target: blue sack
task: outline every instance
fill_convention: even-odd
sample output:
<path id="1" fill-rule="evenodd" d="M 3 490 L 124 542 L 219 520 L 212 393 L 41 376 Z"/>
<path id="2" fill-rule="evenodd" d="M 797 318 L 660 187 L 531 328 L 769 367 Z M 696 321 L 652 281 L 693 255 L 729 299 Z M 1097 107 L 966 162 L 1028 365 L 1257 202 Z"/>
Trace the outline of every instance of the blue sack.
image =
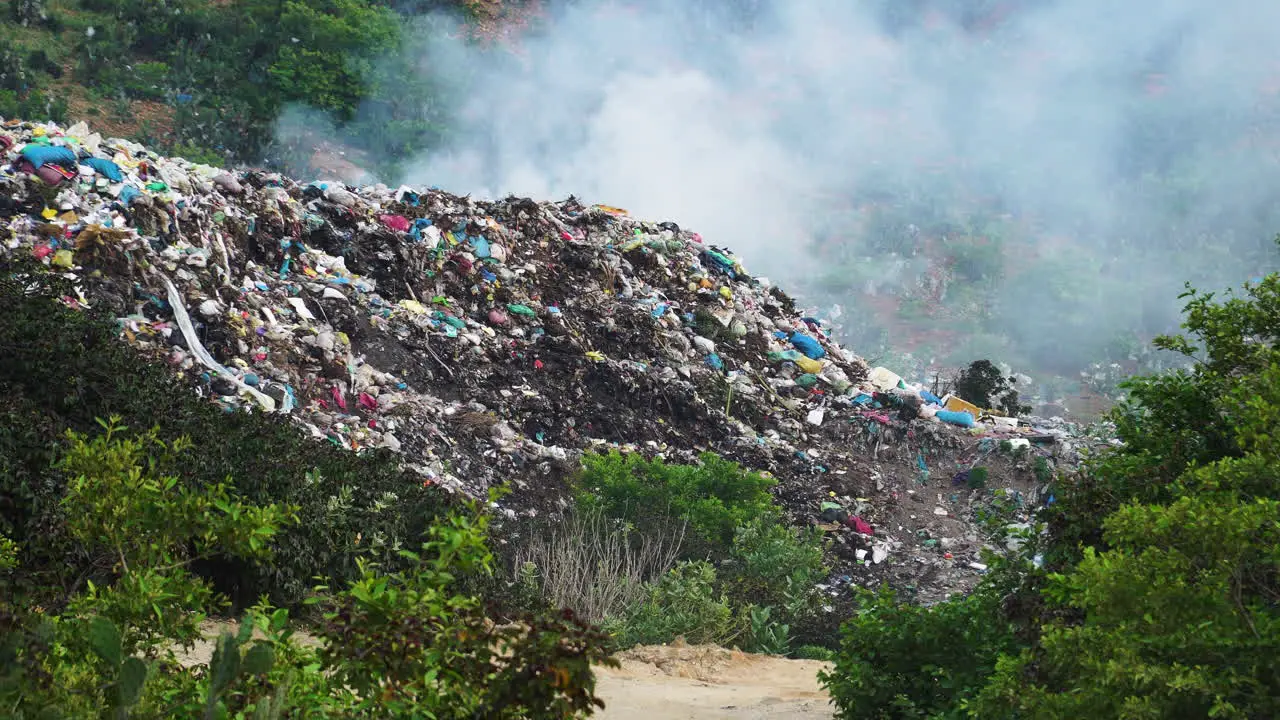
<path id="1" fill-rule="evenodd" d="M 816 340 L 802 333 L 797 332 L 792 334 L 790 339 L 792 344 L 801 352 L 808 357 L 815 360 L 825 357 L 826 352 Z"/>
<path id="2" fill-rule="evenodd" d="M 132 200 L 140 195 L 140 191 L 131 185 L 127 185 L 122 188 L 119 196 L 119 200 L 123 205 L 128 206 Z"/>
<path id="3" fill-rule="evenodd" d="M 61 166 L 73 171 L 78 165 L 78 158 L 74 152 L 64 147 L 28 145 L 23 148 L 21 155 L 37 168 L 47 164 L 53 164 Z"/>
<path id="4" fill-rule="evenodd" d="M 937 405 L 943 405 L 942 401 L 939 397 L 928 391 L 923 390 L 918 394 L 922 399 L 929 403 Z"/>
<path id="5" fill-rule="evenodd" d="M 111 160 L 93 157 L 84 161 L 83 164 L 89 166 L 112 182 L 123 182 L 124 176 L 119 166 Z"/>
<path id="6" fill-rule="evenodd" d="M 973 427 L 976 422 L 972 414 L 967 411 L 955 412 L 953 411 L 939 410 L 936 415 L 939 420 L 962 427 Z"/>

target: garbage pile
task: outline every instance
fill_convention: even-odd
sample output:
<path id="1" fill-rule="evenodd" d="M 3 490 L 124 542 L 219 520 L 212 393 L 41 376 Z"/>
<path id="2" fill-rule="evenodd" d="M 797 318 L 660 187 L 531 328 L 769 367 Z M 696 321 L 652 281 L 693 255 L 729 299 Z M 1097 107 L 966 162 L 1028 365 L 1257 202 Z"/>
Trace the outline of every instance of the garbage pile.
<path id="1" fill-rule="evenodd" d="M 119 319 L 121 338 L 187 379 L 194 391 L 228 410 L 287 414 L 317 440 L 351 449 L 390 448 L 427 482 L 478 497 L 492 484 L 512 482 L 516 491 L 502 503 L 508 516 L 556 511 L 564 506 L 564 485 L 582 451 L 616 448 L 689 463 L 708 450 L 779 477 L 778 497 L 800 521 L 821 522 L 822 502 L 847 505 L 846 565 L 836 573 L 860 583 L 926 547 L 918 532 L 963 514 L 983 491 L 941 481 L 949 500 L 911 520 L 893 509 L 902 496 L 929 491 L 919 478 L 959 468 L 985 444 L 1015 441 L 1059 465 L 1073 461 L 1075 431 L 998 417 L 957 397 L 939 397 L 833 343 L 828 327 L 764 278 L 751 275 L 729 251 L 672 222 L 645 222 L 610 206 L 513 198 L 488 203 L 431 189 L 348 186 L 326 178 L 304 184 L 261 170 L 232 172 L 157 155 L 130 141 L 103 138 L 81 123 L 69 128 L 11 121 L 0 125 L 0 245 L 6 253 L 32 253 L 53 270 L 76 277 L 82 293 L 64 301 L 73 308 L 106 307 Z M 947 567 L 972 577 L 973 544 L 972 552 Z M 906 561 L 908 580 L 937 571 Z"/>

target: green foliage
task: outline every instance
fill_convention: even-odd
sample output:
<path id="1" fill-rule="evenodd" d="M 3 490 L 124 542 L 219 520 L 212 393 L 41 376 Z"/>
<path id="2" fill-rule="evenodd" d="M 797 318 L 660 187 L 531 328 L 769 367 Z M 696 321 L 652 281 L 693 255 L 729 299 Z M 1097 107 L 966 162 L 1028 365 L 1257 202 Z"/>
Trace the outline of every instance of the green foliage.
<path id="1" fill-rule="evenodd" d="M 998 239 L 982 237 L 961 237 L 951 241 L 946 248 L 949 261 L 960 279 L 968 283 L 993 282 L 1001 279 L 1004 273 L 1004 249 Z"/>
<path id="2" fill-rule="evenodd" d="M 985 488 L 988 481 L 989 472 L 986 467 L 979 466 L 970 469 L 968 476 L 967 485 L 969 489 L 981 489 Z"/>
<path id="3" fill-rule="evenodd" d="M 203 612 L 217 604 L 208 586 L 186 569 L 192 560 L 210 552 L 268 558 L 270 540 L 290 515 L 278 506 L 255 507 L 236 501 L 227 483 L 198 491 L 180 487 L 176 477 L 161 474 L 158 468 L 190 447 L 186 441 L 162 442 L 155 431 L 131 437 L 114 421 L 101 423 L 103 432 L 92 439 L 69 431 L 67 448 L 57 465 L 70 476 L 61 505 L 61 519 L 71 537 L 89 554 L 91 564 L 108 566 L 105 583 L 90 582 L 66 604 L 66 611 L 49 619 L 30 617 L 30 606 L 11 600 L 0 606 L 0 615 L 13 612 L 10 643 L 0 658 L 0 704 L 13 708 L 18 718 L 52 712 L 80 716 L 69 708 L 112 709 L 122 718 L 141 702 L 151 669 L 150 659 L 198 638 Z M 51 659 L 39 660 L 40 650 Z"/>
<path id="4" fill-rule="evenodd" d="M 793 619 L 813 611 L 821 599 L 815 586 L 826 577 L 828 570 L 823 561 L 822 531 L 814 527 L 798 530 L 764 519 L 758 519 L 737 529 L 734 539 L 731 563 L 727 563 L 723 572 L 733 598 L 741 604 L 751 604 L 776 609 L 782 618 Z"/>
<path id="5" fill-rule="evenodd" d="M 1004 377 L 1002 372 L 987 359 L 974 361 L 959 374 L 955 382 L 955 391 L 958 396 L 982 408 L 997 409 L 1009 416 L 1015 416 L 1030 412 L 1031 407 L 1019 404 L 1019 395 L 1013 387 L 1014 379 Z"/>
<path id="6" fill-rule="evenodd" d="M 7 537 L 0 533 L 0 573 L 4 573 L 16 568 L 18 564 L 18 548 L 17 544 Z"/>
<path id="7" fill-rule="evenodd" d="M 493 560 L 484 543 L 487 517 L 456 515 L 434 528 L 421 553 L 404 552 L 415 566 L 403 572 L 383 577 L 365 565 L 362 577 L 332 599 L 321 636 L 327 642 L 320 657 L 336 669 L 334 681 L 355 691 L 359 710 L 411 714 L 425 712 L 443 716 L 508 718 L 572 716 L 596 705 L 591 664 L 605 661 L 605 637 L 576 621 L 570 614 L 528 620 L 527 626 L 493 626 L 481 611 L 480 599 L 452 591 L 459 574 L 490 570 Z"/>
<path id="8" fill-rule="evenodd" d="M 1050 532 L 1046 546 L 1033 530 L 1025 533 L 1023 549 L 996 565 L 974 595 L 928 608 L 905 608 L 881 599 L 847 625 L 836 671 L 825 677 L 843 714 L 889 717 L 1185 718 L 1194 717 L 1264 718 L 1280 715 L 1280 680 L 1273 661 L 1280 649 L 1280 506 L 1280 445 L 1273 432 L 1280 420 L 1280 275 L 1273 275 L 1224 302 L 1189 290 L 1185 336 L 1160 338 L 1159 345 L 1197 360 L 1192 368 L 1128 381 L 1130 399 L 1111 414 L 1124 444 L 1090 460 L 1082 473 L 1056 479 L 1056 502 L 1044 512 Z M 1010 500 L 997 496 L 980 516 L 998 545 L 1009 537 Z M 1027 560 L 1043 550 L 1046 573 Z M 937 647 L 947 652 L 945 662 L 928 654 Z M 948 627 L 948 641 L 929 639 Z"/>
<path id="9" fill-rule="evenodd" d="M 64 428 L 84 433 L 99 429 L 95 418 L 117 416 L 123 426 L 149 427 L 157 417 L 165 420 L 155 439 L 170 443 L 183 436 L 190 440 L 182 455 L 157 456 L 155 472 L 174 477 L 184 492 L 216 487 L 230 476 L 239 478 L 238 493 L 247 503 L 288 505 L 297 508 L 298 521 L 271 538 L 271 549 L 291 562 L 274 564 L 213 554 L 192 567 L 244 607 L 265 592 L 283 603 L 298 603 L 319 575 L 337 582 L 358 576 L 355 558 L 362 554 L 392 570 L 403 562 L 397 552 L 421 536 L 448 503 L 443 493 L 404 474 L 391 452 L 353 453 L 306 439 L 284 418 L 245 413 L 227 414 L 175 381 L 163 367 L 152 364 L 118 340 L 112 310 L 104 306 L 79 313 L 56 301 L 75 292 L 65 280 L 44 272 L 35 262 L 0 259 L 0 352 L 7 360 L 0 364 L 0 529 L 22 547 L 23 567 L 18 582 L 34 590 L 61 587 L 83 574 L 96 581 L 102 569 L 75 548 L 66 527 L 58 521 L 61 499 L 69 480 L 66 470 L 52 467 L 63 448 Z"/>
<path id="10" fill-rule="evenodd" d="M 792 650 L 791 657 L 802 660 L 833 661 L 837 658 L 835 652 L 828 648 L 817 645 L 802 645 Z"/>
<path id="11" fill-rule="evenodd" d="M 607 637 L 564 613 L 498 626 L 482 613 L 480 599 L 458 591 L 457 576 L 489 570 L 492 560 L 485 541 L 488 521 L 475 504 L 434 526 L 420 553 L 402 551 L 408 569 L 379 575 L 369 563 L 359 562 L 361 575 L 337 593 L 318 587 L 313 601 L 327 608 L 318 650 L 294 642 L 286 611 L 262 603 L 251 609 L 237 631 L 221 632 L 209 663 L 184 668 L 174 651 L 197 640 L 203 610 L 218 601 L 185 567 L 198 554 L 211 551 L 262 556 L 286 513 L 273 506 L 258 509 L 235 500 L 232 483 L 191 491 L 160 471 L 168 456 L 188 450 L 188 442 L 162 443 L 157 431 L 129 438 L 114 422 L 104 422 L 102 434 L 91 439 L 72 433 L 59 466 L 73 474 L 61 503 L 69 533 L 110 565 L 113 583 L 100 587 L 90 582 L 71 599 L 65 612 L 51 614 L 20 598 L 0 595 L 0 704 L 7 718 L 245 718 L 316 717 L 371 718 L 575 718 L 602 706 L 594 691 L 593 664 L 609 665 Z"/>
<path id="12" fill-rule="evenodd" d="M 609 516 L 639 523 L 658 517 L 673 517 L 688 520 L 690 534 L 701 538 L 706 547 L 723 554 L 731 547 L 738 528 L 759 519 L 777 518 L 777 511 L 768 490 L 777 481 L 760 473 L 746 471 L 737 464 L 710 453 L 701 455 L 701 465 L 672 465 L 659 460 L 648 460 L 637 454 L 623 454 L 612 451 L 603 455 L 587 455 L 583 460 L 583 471 L 577 483 L 577 500 L 588 509 L 597 508 Z M 688 558 L 701 548 L 691 542 L 686 549 Z"/>
<path id="13" fill-rule="evenodd" d="M 791 641 L 790 632 L 790 626 L 772 619 L 772 607 L 751 607 L 749 611 L 749 627 L 747 631 L 747 649 L 753 652 L 774 655 L 784 655 L 788 653 Z"/>
<path id="14" fill-rule="evenodd" d="M 963 718 L 959 703 L 980 691 L 1002 655 L 1017 648 L 1011 624 L 999 618 L 1000 595 L 987 589 L 928 609 L 899 601 L 891 590 L 884 588 L 878 591 L 861 590 L 859 612 L 842 627 L 842 641 L 834 669 L 819 674 L 842 718 Z"/>
<path id="15" fill-rule="evenodd" d="M 742 632 L 727 598 L 716 591 L 717 577 L 715 567 L 706 562 L 694 561 L 679 564 L 649 588 L 648 596 L 624 618 L 608 624 L 619 644 L 624 647 L 640 644 L 658 644 L 670 642 L 680 636 L 692 644 L 710 643 L 727 644 Z"/>
<path id="16" fill-rule="evenodd" d="M 225 163 L 226 159 L 223 154 L 217 151 L 199 147 L 191 143 L 178 143 L 171 148 L 169 152 L 170 156 L 183 158 L 191 162 L 209 165 L 213 167 L 220 167 Z"/>

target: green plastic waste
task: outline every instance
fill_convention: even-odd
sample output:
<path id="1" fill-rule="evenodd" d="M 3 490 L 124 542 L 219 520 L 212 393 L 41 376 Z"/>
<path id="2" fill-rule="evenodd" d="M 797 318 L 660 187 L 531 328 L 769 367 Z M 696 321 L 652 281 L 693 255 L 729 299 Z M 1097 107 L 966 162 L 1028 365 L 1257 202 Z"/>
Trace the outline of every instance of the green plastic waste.
<path id="1" fill-rule="evenodd" d="M 528 317 L 536 317 L 536 312 L 527 306 L 522 304 L 508 304 L 507 308 L 511 313 Z"/>
<path id="2" fill-rule="evenodd" d="M 157 181 L 149 182 L 145 187 L 149 190 L 155 192 L 165 192 L 169 190 L 169 187 L 165 183 Z"/>
<path id="3" fill-rule="evenodd" d="M 807 373 L 796 378 L 796 383 L 799 387 L 808 389 L 814 387 L 818 382 L 818 375 Z"/>

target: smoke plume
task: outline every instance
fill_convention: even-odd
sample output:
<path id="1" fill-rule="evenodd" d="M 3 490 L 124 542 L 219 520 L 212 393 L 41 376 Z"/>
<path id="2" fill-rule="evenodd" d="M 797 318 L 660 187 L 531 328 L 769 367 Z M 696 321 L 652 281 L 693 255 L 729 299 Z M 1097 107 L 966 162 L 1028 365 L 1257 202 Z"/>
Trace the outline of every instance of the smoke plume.
<path id="1" fill-rule="evenodd" d="M 421 38 L 417 68 L 467 68 L 456 84 L 455 128 L 448 141 L 411 161 L 403 181 L 485 196 L 566 197 L 621 206 L 638 216 L 677 222 L 740 254 L 748 267 L 816 305 L 843 304 L 843 330 L 858 350 L 926 340 L 942 360 L 988 353 L 1058 372 L 1117 352 L 1115 338 L 1167 331 L 1177 320 L 1177 294 L 1186 280 L 1211 289 L 1240 283 L 1273 267 L 1272 236 L 1279 230 L 1276 113 L 1280 55 L 1272 36 L 1280 4 L 1186 0 L 1027 0 L 1002 2 L 781 0 L 737 3 L 671 2 L 574 2 L 557 5 L 513 53 L 467 47 L 436 29 Z M 900 305 L 896 315 L 873 311 L 886 296 Z"/>

